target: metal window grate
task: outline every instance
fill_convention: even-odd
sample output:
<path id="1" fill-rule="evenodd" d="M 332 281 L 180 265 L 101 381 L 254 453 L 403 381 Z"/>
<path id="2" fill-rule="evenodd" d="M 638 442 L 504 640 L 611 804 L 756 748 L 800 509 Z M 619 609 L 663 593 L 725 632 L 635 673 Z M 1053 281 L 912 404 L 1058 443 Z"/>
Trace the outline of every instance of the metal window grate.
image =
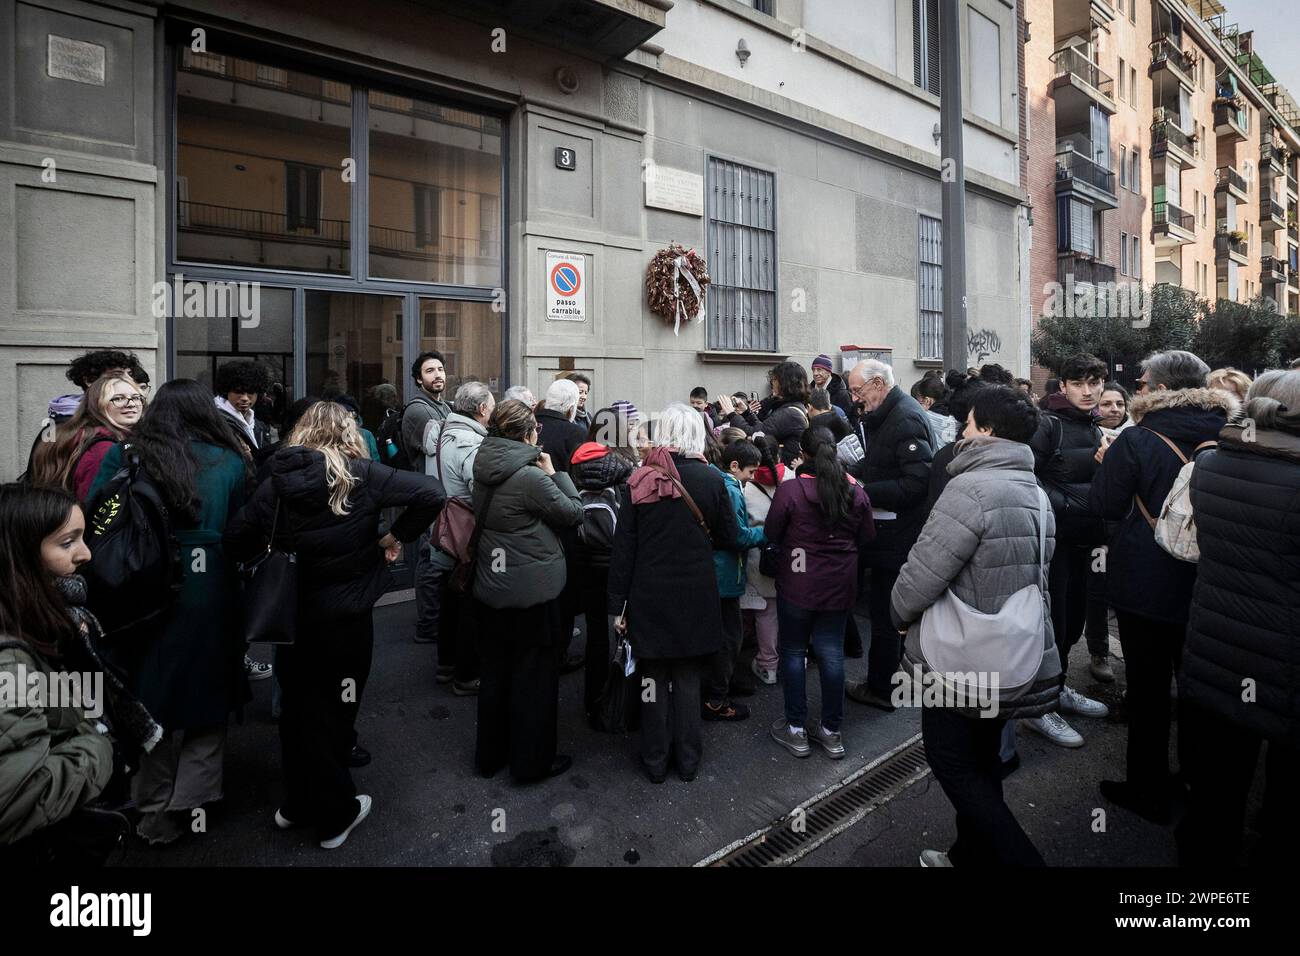
<path id="1" fill-rule="evenodd" d="M 775 183 L 773 173 L 710 157 L 707 172 L 708 262 L 711 281 L 706 298 L 708 312 L 707 343 L 709 349 L 776 351 Z"/>
<path id="2" fill-rule="evenodd" d="M 941 219 L 920 215 L 919 220 L 918 276 L 919 327 L 918 358 L 922 360 L 941 360 L 943 356 L 943 304 Z"/>
<path id="3" fill-rule="evenodd" d="M 940 79 L 939 16 L 939 0 L 913 0 L 914 85 L 937 95 L 941 94 Z"/>

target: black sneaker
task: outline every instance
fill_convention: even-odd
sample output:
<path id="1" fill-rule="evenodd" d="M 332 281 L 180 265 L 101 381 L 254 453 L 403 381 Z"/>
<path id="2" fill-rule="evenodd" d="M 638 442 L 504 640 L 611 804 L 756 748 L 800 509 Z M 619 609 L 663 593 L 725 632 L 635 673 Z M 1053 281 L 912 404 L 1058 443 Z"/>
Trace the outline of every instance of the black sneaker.
<path id="1" fill-rule="evenodd" d="M 354 746 L 349 754 L 347 761 L 348 766 L 352 768 L 359 768 L 368 765 L 371 761 L 371 755 L 369 751 L 359 746 Z"/>
<path id="2" fill-rule="evenodd" d="M 728 700 L 719 704 L 705 703 L 702 709 L 702 719 L 709 721 L 722 721 L 731 722 L 745 720 L 750 716 L 750 711 L 746 705 L 732 702 Z"/>

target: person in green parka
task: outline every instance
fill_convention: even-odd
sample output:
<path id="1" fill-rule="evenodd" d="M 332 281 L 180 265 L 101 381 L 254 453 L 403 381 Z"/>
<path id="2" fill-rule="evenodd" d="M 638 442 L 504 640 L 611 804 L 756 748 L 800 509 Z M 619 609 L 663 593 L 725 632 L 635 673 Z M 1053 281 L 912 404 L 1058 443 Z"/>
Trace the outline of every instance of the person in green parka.
<path id="1" fill-rule="evenodd" d="M 222 549 L 222 535 L 228 521 L 244 505 L 253 472 L 246 450 L 214 406 L 207 388 L 196 381 L 181 379 L 163 384 L 130 438 L 129 446 L 117 445 L 107 453 L 90 494 L 93 503 L 125 465 L 124 446 L 136 454 L 167 502 L 181 553 L 184 580 L 176 605 L 143 633 L 117 637 L 104 653 L 127 672 L 131 689 L 168 733 L 143 760 L 132 784 L 132 795 L 142 815 L 136 832 L 151 843 L 169 843 L 190 829 L 192 810 L 222 797 L 222 769 L 228 717 L 251 698 L 245 673 L 236 576 Z M 90 594 L 92 608 L 98 596 Z"/>

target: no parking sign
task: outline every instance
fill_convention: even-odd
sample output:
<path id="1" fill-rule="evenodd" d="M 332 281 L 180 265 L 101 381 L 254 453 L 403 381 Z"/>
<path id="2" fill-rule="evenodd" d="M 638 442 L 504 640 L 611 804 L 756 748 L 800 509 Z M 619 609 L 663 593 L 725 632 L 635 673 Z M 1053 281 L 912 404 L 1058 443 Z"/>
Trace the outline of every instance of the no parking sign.
<path id="1" fill-rule="evenodd" d="M 548 320 L 581 322 L 585 320 L 585 299 L 586 291 L 585 268 L 585 256 L 581 254 L 548 251 L 546 255 L 546 295 L 547 307 L 546 316 Z"/>

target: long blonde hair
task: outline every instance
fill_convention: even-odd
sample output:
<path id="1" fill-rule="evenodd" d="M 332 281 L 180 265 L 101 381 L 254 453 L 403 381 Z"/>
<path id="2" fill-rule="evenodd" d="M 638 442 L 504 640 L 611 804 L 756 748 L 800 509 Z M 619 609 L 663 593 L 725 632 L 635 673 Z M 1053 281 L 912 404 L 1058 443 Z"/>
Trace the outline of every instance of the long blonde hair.
<path id="1" fill-rule="evenodd" d="M 105 374 L 88 386 L 74 414 L 65 424 L 47 426 L 55 438 L 51 441 L 41 441 L 34 452 L 30 477 L 32 484 L 60 487 L 73 491 L 73 477 L 77 463 L 95 440 L 100 428 L 106 429 L 115 441 L 123 441 L 129 432 L 112 422 L 107 411 L 111 391 L 118 382 L 126 382 L 137 394 L 142 394 L 137 384 L 125 374 Z"/>
<path id="2" fill-rule="evenodd" d="M 333 401 L 320 401 L 309 406 L 300 418 L 287 439 L 287 444 L 305 447 L 320 452 L 325 458 L 327 488 L 330 494 L 330 510 L 340 517 L 349 513 L 348 497 L 360 479 L 350 469 L 348 459 L 366 459 L 368 454 L 355 420 L 347 409 Z"/>

